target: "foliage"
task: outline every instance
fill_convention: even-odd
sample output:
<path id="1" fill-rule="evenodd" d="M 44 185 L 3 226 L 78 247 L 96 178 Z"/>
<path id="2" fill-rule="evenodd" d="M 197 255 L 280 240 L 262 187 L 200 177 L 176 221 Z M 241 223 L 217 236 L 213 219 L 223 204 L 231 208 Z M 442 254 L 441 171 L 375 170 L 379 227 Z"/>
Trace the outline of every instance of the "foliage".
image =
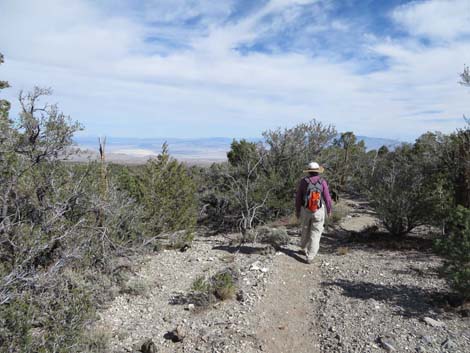
<path id="1" fill-rule="evenodd" d="M 1 144 L 0 165 L 0 261 L 0 346 L 2 351 L 15 352 L 70 352 L 91 351 L 85 328 L 88 322 L 93 319 L 96 308 L 108 294 L 109 280 L 105 280 L 110 258 L 121 252 L 129 251 L 143 241 L 145 233 L 142 208 L 124 192 L 117 190 L 111 182 L 105 196 L 100 193 L 100 167 L 95 163 L 84 165 L 76 165 L 63 162 L 75 151 L 72 145 L 72 135 L 82 127 L 60 112 L 56 105 L 40 104 L 43 97 L 51 94 L 51 90 L 36 87 L 31 93 L 20 93 L 19 100 L 21 111 L 18 119 L 9 119 L 3 112 L 0 127 Z"/>
<path id="2" fill-rule="evenodd" d="M 0 130 L 4 129 L 1 125 L 7 123 L 8 117 L 8 113 L 10 109 L 10 104 L 11 103 L 6 100 L 0 99 L 0 126 Z M 9 86 L 8 82 L 0 80 L 0 91 L 3 89 L 8 88 Z M 4 63 L 4 58 L 2 54 L 0 52 L 0 65 Z M 4 138 L 7 136 L 0 135 L 0 142 L 4 143 Z"/>
<path id="3" fill-rule="evenodd" d="M 442 148 L 441 154 L 442 164 L 446 169 L 449 179 L 452 183 L 450 188 L 453 192 L 453 196 L 455 204 L 470 208 L 470 121 L 467 120 L 467 126 L 445 137 L 441 142 Z"/>
<path id="4" fill-rule="evenodd" d="M 364 141 L 358 141 L 353 132 L 341 133 L 340 137 L 335 139 L 332 145 L 322 151 L 321 158 L 326 168 L 327 176 L 331 192 L 337 194 L 340 192 L 359 193 L 364 190 L 364 173 L 369 170 L 366 166 L 369 162 Z"/>
<path id="5" fill-rule="evenodd" d="M 231 299 L 234 297 L 237 287 L 236 283 L 237 281 L 236 276 L 234 270 L 228 268 L 218 272 L 209 278 L 203 276 L 196 278 L 191 287 L 191 290 L 197 293 L 210 296 L 205 302 L 207 305 L 210 301 L 210 298 L 213 297 L 220 300 L 226 300 Z"/>
<path id="6" fill-rule="evenodd" d="M 265 209 L 266 202 L 272 190 L 262 169 L 263 164 L 266 160 L 266 155 L 263 150 L 252 149 L 251 154 L 247 154 L 241 155 L 235 166 L 229 167 L 226 176 L 228 180 L 228 194 L 236 212 L 238 223 L 238 227 L 243 235 L 248 230 L 253 228 L 263 220 L 261 215 Z"/>
<path id="7" fill-rule="evenodd" d="M 196 224 L 197 216 L 196 186 L 187 169 L 183 164 L 170 157 L 167 146 L 165 143 L 161 154 L 154 159 L 150 159 L 144 167 L 142 173 L 142 201 L 145 208 L 146 220 L 149 225 L 151 232 L 155 235 L 164 232 L 183 230 L 188 231 L 188 241 Z"/>
<path id="8" fill-rule="evenodd" d="M 142 168 L 141 166 L 137 166 L 131 167 L 123 165 L 115 164 L 110 164 L 108 167 L 110 177 L 115 184 L 118 191 L 124 192 L 138 202 L 141 203 L 144 197 L 143 193 L 144 189 L 141 176 Z"/>
<path id="9" fill-rule="evenodd" d="M 452 213 L 449 224 L 449 234 L 437 240 L 436 244 L 436 248 L 441 255 L 446 259 L 443 266 L 443 272 L 452 288 L 462 295 L 463 299 L 470 300 L 470 209 L 464 207 L 459 205 Z"/>
<path id="10" fill-rule="evenodd" d="M 204 225 L 216 231 L 228 231 L 236 228 L 237 224 L 236 210 L 233 200 L 229 195 L 229 180 L 228 176 L 229 164 L 212 164 L 209 168 L 204 168 L 198 172 L 199 218 L 199 224 Z"/>
<path id="11" fill-rule="evenodd" d="M 431 207 L 438 202 L 439 195 L 430 189 L 424 173 L 422 160 L 411 145 L 404 145 L 387 154 L 383 159 L 378 162 L 375 173 L 370 180 L 370 198 L 373 206 L 376 211 L 379 218 L 384 226 L 392 235 L 399 236 L 406 234 L 416 227 L 429 221 Z"/>
<path id="12" fill-rule="evenodd" d="M 264 244 L 268 244 L 275 248 L 275 249 L 279 249 L 280 247 L 288 244 L 290 240 L 290 237 L 287 232 L 286 228 L 282 227 L 276 228 L 266 226 L 262 226 L 255 229 L 256 236 L 256 240 L 260 243 Z"/>
<path id="13" fill-rule="evenodd" d="M 344 201 L 340 200 L 338 202 L 334 203 L 333 207 L 334 211 L 331 216 L 327 217 L 325 220 L 325 227 L 332 227 L 339 224 L 351 211 L 351 209 Z"/>
<path id="14" fill-rule="evenodd" d="M 249 142 L 244 139 L 238 141 L 234 139 L 231 144 L 231 148 L 227 155 L 228 160 L 231 166 L 235 166 L 246 163 L 246 161 L 250 161 L 255 164 L 259 157 L 259 152 L 255 143 Z"/>
<path id="15" fill-rule="evenodd" d="M 309 122 L 299 124 L 291 128 L 270 130 L 263 133 L 264 141 L 267 150 L 266 161 L 264 168 L 268 179 L 268 183 L 272 188 L 272 196 L 267 202 L 267 206 L 275 218 L 289 214 L 292 208 L 292 199 L 296 190 L 297 184 L 307 163 L 314 160 L 320 161 L 322 152 L 332 143 L 337 133 L 334 127 L 330 125 L 326 125 L 314 119 Z"/>
<path id="16" fill-rule="evenodd" d="M 294 193 L 303 170 L 308 161 L 317 159 L 332 142 L 336 132 L 332 126 L 325 125 L 315 120 L 288 129 L 267 131 L 263 133 L 264 141 L 257 144 L 243 140 L 239 141 L 234 140 L 231 145 L 231 149 L 227 154 L 229 163 L 214 165 L 202 172 L 202 184 L 200 188 L 201 220 L 204 224 L 216 225 L 217 230 L 231 230 L 238 228 L 243 234 L 259 225 L 291 213 Z"/>

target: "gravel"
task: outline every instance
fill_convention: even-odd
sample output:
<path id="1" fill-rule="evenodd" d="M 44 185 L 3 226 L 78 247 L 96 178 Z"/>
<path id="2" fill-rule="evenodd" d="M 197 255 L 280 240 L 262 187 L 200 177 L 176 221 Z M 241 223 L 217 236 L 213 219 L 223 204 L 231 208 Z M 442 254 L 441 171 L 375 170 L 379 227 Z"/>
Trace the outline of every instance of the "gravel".
<path id="1" fill-rule="evenodd" d="M 318 290 L 312 292 L 312 298 L 317 303 L 316 314 L 320 329 L 317 336 L 322 352 L 328 353 L 341 352 L 443 352 L 470 353 L 470 319 L 439 305 L 438 300 L 448 294 L 446 284 L 438 275 L 438 269 L 442 261 L 429 251 L 404 250 L 396 251 L 378 247 L 373 244 L 346 244 L 350 247 L 344 256 L 337 251 L 340 245 L 344 248 L 344 235 L 340 237 L 338 231 L 333 231 L 327 236 L 321 253 L 317 260 L 321 277 Z M 349 218 L 343 222 L 342 229 L 347 231 Z"/>
<path id="2" fill-rule="evenodd" d="M 261 352 L 276 353 L 276 339 L 283 340 L 291 336 L 290 332 L 302 332 L 292 340 L 305 340 L 304 350 L 295 352 L 349 353 L 386 352 L 439 352 L 470 353 L 470 319 L 447 307 L 441 306 L 439 299 L 447 295 L 446 283 L 437 275 L 441 260 L 427 250 L 410 248 L 399 250 L 362 243 L 346 243 L 348 232 L 358 232 L 376 221 L 366 206 L 352 203 L 353 213 L 343 221 L 340 227 L 330 231 L 322 238 L 321 251 L 312 264 L 308 266 L 297 253 L 298 234 L 291 237 L 291 242 L 282 252 L 266 251 L 264 246 L 249 246 L 234 254 L 236 247 L 230 246 L 227 238 L 198 236 L 190 249 L 185 252 L 166 250 L 145 259 L 146 263 L 133 279 L 134 283 L 142 281 L 141 288 L 148 288 L 146 293 L 119 295 L 101 314 L 96 327 L 111 333 L 109 352 L 214 352 L 244 353 Z M 238 279 L 236 296 L 231 300 L 211 302 L 208 307 L 202 308 L 188 297 L 192 284 L 199 276 L 209 277 L 229 267 Z M 283 313 L 290 304 L 298 317 L 289 317 Z M 268 345 L 266 338 L 275 340 Z M 287 277 L 295 273 L 295 278 Z"/>
<path id="3" fill-rule="evenodd" d="M 126 294 L 118 296 L 108 308 L 103 312 L 97 326 L 111 333 L 111 340 L 109 348 L 110 352 L 136 352 L 142 346 L 142 342 L 152 341 L 160 352 L 259 352 L 259 344 L 255 336 L 254 322 L 250 323 L 250 316 L 256 303 L 262 298 L 265 286 L 269 278 L 273 255 L 266 256 L 261 254 L 263 247 L 252 247 L 252 254 L 231 254 L 236 248 L 227 245 L 227 239 L 221 237 L 199 238 L 194 241 L 191 249 L 185 252 L 165 250 L 158 254 L 147 258 L 147 262 L 137 276 L 150 290 L 143 295 L 134 296 Z M 232 268 L 237 274 L 238 279 L 236 298 L 212 303 L 205 309 L 189 303 L 174 304 L 182 301 L 174 298 L 184 298 L 190 291 L 193 282 L 200 276 L 210 276 L 226 268 Z"/>

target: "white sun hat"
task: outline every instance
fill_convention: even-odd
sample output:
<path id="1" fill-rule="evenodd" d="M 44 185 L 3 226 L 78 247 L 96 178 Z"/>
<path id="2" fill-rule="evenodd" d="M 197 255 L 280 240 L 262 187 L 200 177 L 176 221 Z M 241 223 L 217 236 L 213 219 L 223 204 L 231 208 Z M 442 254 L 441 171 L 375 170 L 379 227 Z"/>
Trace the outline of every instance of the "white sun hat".
<path id="1" fill-rule="evenodd" d="M 316 162 L 311 162 L 307 165 L 307 169 L 303 171 L 306 172 L 314 172 L 323 173 L 325 169 Z"/>

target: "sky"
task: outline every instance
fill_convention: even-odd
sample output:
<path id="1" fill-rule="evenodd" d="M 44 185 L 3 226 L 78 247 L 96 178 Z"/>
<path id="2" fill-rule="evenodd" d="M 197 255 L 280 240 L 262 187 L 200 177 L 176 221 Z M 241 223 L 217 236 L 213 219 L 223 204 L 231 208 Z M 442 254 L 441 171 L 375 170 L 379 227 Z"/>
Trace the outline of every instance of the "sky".
<path id="1" fill-rule="evenodd" d="M 313 119 L 335 125 L 339 131 L 353 131 L 359 135 L 390 138 L 410 141 L 427 131 L 450 132 L 464 125 L 463 114 L 470 114 L 470 89 L 459 85 L 459 74 L 470 61 L 470 0 L 439 0 L 417 1 L 386 0 L 33 0 L 0 0 L 0 51 L 5 55 L 5 64 L 0 67 L 0 79 L 9 81 L 11 88 L 0 93 L 13 102 L 13 116 L 18 112 L 17 95 L 21 89 L 28 90 L 36 85 L 54 88 L 54 94 L 48 100 L 59 105 L 61 110 L 84 125 L 86 136 L 102 135 L 126 137 L 256 137 L 268 129 L 289 127 Z"/>

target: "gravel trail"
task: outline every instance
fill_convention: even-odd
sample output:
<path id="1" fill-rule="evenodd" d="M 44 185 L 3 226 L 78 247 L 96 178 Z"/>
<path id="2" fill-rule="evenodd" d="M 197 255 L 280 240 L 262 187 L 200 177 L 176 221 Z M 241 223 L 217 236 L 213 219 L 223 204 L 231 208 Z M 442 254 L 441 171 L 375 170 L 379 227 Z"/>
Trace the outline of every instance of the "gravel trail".
<path id="1" fill-rule="evenodd" d="M 376 223 L 375 217 L 364 202 L 348 201 L 351 213 L 339 226 L 326 232 L 322 238 L 320 252 L 312 264 L 306 264 L 299 252 L 297 231 L 291 230 L 291 243 L 277 252 L 267 251 L 264 246 L 248 244 L 239 249 L 223 237 L 197 237 L 191 249 L 185 252 L 167 250 L 147 258 L 146 263 L 132 280 L 145 290 L 137 295 L 121 294 L 102 313 L 96 328 L 111 333 L 110 353 L 142 352 L 143 343 L 150 339 L 157 352 L 168 353 L 172 352 L 249 353 L 259 352 L 278 353 L 340 353 L 397 352 L 436 353 L 441 352 L 470 353 L 470 331 L 469 308 L 450 308 L 442 303 L 449 294 L 444 281 L 438 277 L 437 270 L 441 262 L 425 245 L 427 240 L 414 235 L 390 246 L 380 240 L 369 243 L 357 240 L 363 229 Z M 238 278 L 236 298 L 215 302 L 203 309 L 193 306 L 187 296 L 195 279 L 202 276 L 208 277 L 229 267 Z M 182 337 L 174 343 L 174 332 Z"/>
<path id="2" fill-rule="evenodd" d="M 315 310 L 312 294 L 318 283 L 319 277 L 319 269 L 314 265 L 308 265 L 293 246 L 288 246 L 274 261 L 272 279 L 267 286 L 263 301 L 259 302 L 254 312 L 259 321 L 259 327 L 257 335 L 261 342 L 264 351 L 274 353 L 287 353 L 291 352 L 304 353 L 316 353 L 320 351 L 316 343 L 315 338 L 316 325 L 315 318 L 312 314 Z"/>

